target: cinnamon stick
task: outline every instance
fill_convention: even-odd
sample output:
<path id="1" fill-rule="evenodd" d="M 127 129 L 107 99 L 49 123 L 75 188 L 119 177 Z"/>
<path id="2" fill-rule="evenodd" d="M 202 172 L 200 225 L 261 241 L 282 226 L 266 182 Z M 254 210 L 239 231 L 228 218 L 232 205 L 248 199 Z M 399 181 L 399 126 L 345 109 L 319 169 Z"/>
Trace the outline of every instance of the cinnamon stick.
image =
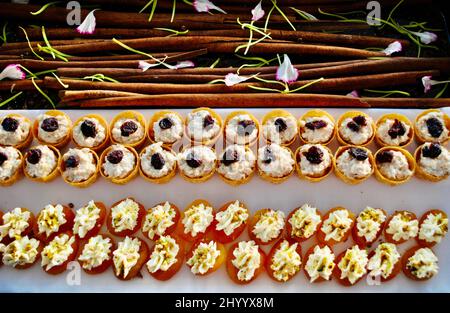
<path id="1" fill-rule="evenodd" d="M 36 89 L 31 80 L 16 80 L 12 81 L 0 81 L 0 91 L 4 91 L 8 90 L 13 91 L 21 91 L 34 90 Z M 44 83 L 43 80 L 35 80 L 35 82 L 39 87 L 43 87 Z"/>
<path id="2" fill-rule="evenodd" d="M 79 100 L 94 99 L 106 98 L 113 97 L 122 97 L 139 96 L 143 96 L 143 94 L 117 91 L 113 90 L 85 90 L 81 91 L 61 90 L 58 94 L 61 100 L 60 103 L 70 102 Z"/>

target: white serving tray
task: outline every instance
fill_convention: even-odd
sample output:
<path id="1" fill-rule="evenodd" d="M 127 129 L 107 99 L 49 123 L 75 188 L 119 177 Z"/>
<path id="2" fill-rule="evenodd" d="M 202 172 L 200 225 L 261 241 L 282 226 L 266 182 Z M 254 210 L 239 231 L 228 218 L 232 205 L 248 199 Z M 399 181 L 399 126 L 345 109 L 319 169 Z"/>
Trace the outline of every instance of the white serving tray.
<path id="1" fill-rule="evenodd" d="M 283 210 L 287 214 L 294 208 L 306 203 L 314 204 L 324 213 L 331 207 L 341 205 L 357 213 L 368 205 L 383 208 L 389 213 L 399 209 L 406 209 L 416 213 L 420 217 L 422 213 L 431 208 L 440 208 L 449 213 L 450 193 L 450 180 L 438 183 L 432 183 L 414 178 L 404 185 L 392 187 L 380 183 L 373 177 L 359 185 L 349 186 L 332 175 L 318 184 L 300 180 L 295 174 L 279 186 L 264 181 L 256 175 L 249 183 L 238 187 L 229 186 L 216 175 L 209 181 L 199 184 L 188 183 L 178 175 L 166 185 L 152 184 L 139 177 L 124 186 L 114 185 L 101 178 L 93 185 L 86 189 L 78 189 L 68 186 L 59 178 L 48 184 L 34 183 L 24 178 L 11 187 L 0 187 L 0 207 L 3 211 L 16 207 L 26 207 L 36 213 L 48 203 L 73 203 L 76 209 L 92 199 L 111 205 L 118 200 L 129 196 L 134 197 L 148 208 L 157 203 L 168 200 L 183 208 L 196 198 L 208 199 L 216 208 L 232 199 L 238 199 L 246 203 L 252 212 L 263 207 L 268 207 Z M 204 278 L 192 275 L 186 265 L 180 272 L 167 282 L 160 282 L 152 278 L 144 267 L 142 271 L 143 277 L 124 282 L 115 278 L 111 268 L 103 274 L 91 276 L 81 271 L 78 286 L 67 282 L 76 281 L 76 270 L 56 276 L 47 275 L 38 264 L 27 270 L 17 270 L 4 266 L 0 270 L 0 292 L 213 292 L 417 292 L 450 292 L 450 240 L 446 237 L 441 244 L 433 248 L 439 258 L 440 271 L 437 276 L 426 282 L 411 281 L 401 274 L 391 281 L 380 285 L 371 285 L 363 280 L 354 287 L 347 288 L 341 286 L 335 281 L 314 284 L 310 284 L 305 277 L 303 270 L 288 283 L 275 283 L 264 273 L 251 284 L 244 286 L 235 285 L 228 277 L 224 265 L 216 272 Z M 369 109 L 364 111 L 375 119 L 384 114 L 395 110 Z M 109 122 L 119 110 L 89 111 L 101 113 Z M 420 110 L 396 110 L 413 120 Z M 271 109 L 248 109 L 259 119 Z M 44 111 L 16 111 L 32 119 Z M 87 111 L 66 111 L 74 121 Z M 350 238 L 346 243 L 337 245 L 334 250 L 336 255 L 352 242 Z M 327 109 L 336 119 L 347 109 Z M 304 113 L 308 109 L 288 109 L 297 117 Z M 302 245 L 303 253 L 313 244 L 315 239 L 311 239 Z M 217 109 L 224 119 L 233 109 Z M 401 252 L 413 245 L 415 241 L 411 240 L 401 246 Z M 140 110 L 148 120 L 155 110 Z M 331 149 L 335 152 L 338 143 L 332 142 Z M 413 144 L 407 149 L 412 153 L 417 145 Z M 190 110 L 178 110 L 184 117 Z M 244 240 L 248 238 L 246 232 L 239 239 Z M 450 114 L 450 108 L 444 108 L 445 113 Z M 262 248 L 268 253 L 269 247 Z M 296 141 L 294 149 L 299 145 Z M 372 152 L 376 149 L 372 144 Z"/>

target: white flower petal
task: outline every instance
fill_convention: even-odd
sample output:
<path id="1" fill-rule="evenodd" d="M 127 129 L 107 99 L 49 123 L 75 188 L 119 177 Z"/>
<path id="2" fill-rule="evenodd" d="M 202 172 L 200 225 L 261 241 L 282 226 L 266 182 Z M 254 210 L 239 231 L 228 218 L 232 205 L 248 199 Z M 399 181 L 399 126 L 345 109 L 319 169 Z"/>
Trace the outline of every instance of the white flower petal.
<path id="1" fill-rule="evenodd" d="M 78 33 L 83 34 L 93 34 L 95 30 L 96 24 L 96 19 L 94 15 L 95 9 L 88 13 L 88 14 L 84 20 L 77 28 Z"/>
<path id="2" fill-rule="evenodd" d="M 252 17 L 252 21 L 257 21 L 263 17 L 265 13 L 265 12 L 262 8 L 262 1 L 260 1 L 256 7 L 252 10 L 251 9 Z"/>
<path id="3" fill-rule="evenodd" d="M 430 90 L 432 86 L 440 82 L 430 79 L 433 77 L 431 76 L 425 76 L 421 78 L 424 89 L 424 93 L 426 93 Z"/>
<path id="4" fill-rule="evenodd" d="M 19 64 L 11 64 L 7 66 L 6 66 L 0 74 L 0 80 L 7 78 L 14 80 L 21 80 L 25 79 L 26 75 L 21 69 Z"/>
<path id="5" fill-rule="evenodd" d="M 150 68 L 155 67 L 161 64 L 157 63 L 153 63 L 151 64 L 145 61 L 139 61 L 138 67 L 143 70 L 143 72 L 147 71 Z"/>
<path id="6" fill-rule="evenodd" d="M 437 40 L 438 36 L 434 33 L 425 31 L 426 32 L 415 32 L 411 31 L 411 33 L 419 37 L 421 42 L 424 44 L 429 44 Z"/>
<path id="7" fill-rule="evenodd" d="M 230 73 L 225 76 L 225 85 L 228 86 L 232 86 L 240 83 L 250 79 L 252 77 L 242 76 L 237 75 L 239 74 L 231 73 Z"/>
<path id="8" fill-rule="evenodd" d="M 179 69 L 186 68 L 195 67 L 195 66 L 194 62 L 190 61 L 191 60 L 188 60 L 184 61 L 178 61 L 176 65 L 175 64 L 174 69 Z"/>
<path id="9" fill-rule="evenodd" d="M 286 83 L 290 83 L 296 81 L 299 75 L 299 71 L 292 65 L 290 60 L 288 56 L 284 53 L 284 59 L 282 63 L 278 68 L 276 72 L 276 79 L 280 81 L 282 81 Z"/>
<path id="10" fill-rule="evenodd" d="M 224 14 L 228 14 L 226 12 L 217 6 L 212 3 L 211 1 L 207 0 L 195 0 L 193 4 L 193 5 L 197 12 L 208 12 L 213 9 L 220 12 Z"/>
<path id="11" fill-rule="evenodd" d="M 382 51 L 384 53 L 389 56 L 393 54 L 394 53 L 402 51 L 402 45 L 399 41 L 395 41 L 390 44 L 389 44 L 387 48 Z"/>
<path id="12" fill-rule="evenodd" d="M 353 90 L 353 91 L 347 94 L 346 96 L 357 98 L 361 97 L 360 96 L 357 90 Z"/>

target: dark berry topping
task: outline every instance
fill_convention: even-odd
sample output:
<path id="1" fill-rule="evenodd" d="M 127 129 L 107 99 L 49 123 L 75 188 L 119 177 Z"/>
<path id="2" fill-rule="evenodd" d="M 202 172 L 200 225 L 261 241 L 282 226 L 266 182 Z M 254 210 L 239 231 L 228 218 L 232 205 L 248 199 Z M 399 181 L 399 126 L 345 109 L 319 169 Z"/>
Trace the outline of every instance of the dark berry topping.
<path id="1" fill-rule="evenodd" d="M 115 150 L 111 152 L 107 155 L 107 158 L 108 162 L 113 163 L 111 164 L 116 164 L 120 163 L 124 156 L 123 151 L 119 150 Z"/>
<path id="2" fill-rule="evenodd" d="M 319 148 L 315 146 L 311 146 L 307 151 L 303 153 L 306 158 L 310 163 L 315 164 L 320 164 L 323 160 L 323 155 L 324 155 L 320 148 Z"/>
<path id="3" fill-rule="evenodd" d="M 64 163 L 66 168 L 76 168 L 79 164 L 79 160 L 77 156 L 69 156 L 65 161 Z"/>
<path id="4" fill-rule="evenodd" d="M 264 154 L 262 162 L 265 164 L 269 164 L 273 161 L 275 160 L 275 156 L 270 148 L 266 147 L 264 151 Z"/>
<path id="5" fill-rule="evenodd" d="M 367 159 L 368 158 L 368 154 L 367 151 L 361 148 L 350 148 L 349 150 L 349 154 L 354 158 L 359 161 L 363 161 Z"/>
<path id="6" fill-rule="evenodd" d="M 9 117 L 7 117 L 3 119 L 2 124 L 1 124 L 4 130 L 8 132 L 15 132 L 17 129 L 19 125 L 19 121 L 16 119 Z"/>
<path id="7" fill-rule="evenodd" d="M 275 125 L 278 132 L 284 132 L 287 128 L 288 127 L 285 120 L 282 118 L 278 118 L 274 121 L 274 125 Z"/>
<path id="8" fill-rule="evenodd" d="M 383 151 L 379 153 L 378 152 L 376 159 L 377 162 L 380 163 L 388 163 L 392 162 L 393 157 L 393 153 L 390 151 Z"/>
<path id="9" fill-rule="evenodd" d="M 307 122 L 305 125 L 305 127 L 311 130 L 314 130 L 323 128 L 327 126 L 327 122 L 326 122 L 323 120 L 315 120 L 317 121 Z"/>
<path id="10" fill-rule="evenodd" d="M 406 132 L 406 131 L 405 127 L 403 123 L 397 119 L 395 119 L 394 123 L 391 127 L 388 132 L 388 135 L 393 139 L 403 136 Z"/>
<path id="11" fill-rule="evenodd" d="M 138 127 L 138 126 L 135 122 L 131 121 L 127 121 L 123 123 L 120 128 L 121 132 L 121 136 L 125 137 L 129 137 L 129 136 L 137 131 Z"/>
<path id="12" fill-rule="evenodd" d="M 426 124 L 428 129 L 428 131 L 433 138 L 438 138 L 442 133 L 444 129 L 444 128 L 440 120 L 436 118 L 433 117 L 426 120 Z"/>
<path id="13" fill-rule="evenodd" d="M 59 127 L 59 125 L 57 119 L 53 117 L 51 117 L 43 120 L 41 124 L 41 129 L 45 131 L 46 132 L 52 132 L 56 131 Z"/>
<path id="14" fill-rule="evenodd" d="M 353 117 L 353 121 L 358 125 L 361 126 L 365 126 L 367 125 L 367 121 L 365 116 L 361 115 L 360 115 Z"/>
<path id="15" fill-rule="evenodd" d="M 239 136 L 248 136 L 253 132 L 256 127 L 254 121 L 252 120 L 242 120 L 244 121 L 239 121 L 237 127 L 237 132 Z"/>
<path id="16" fill-rule="evenodd" d="M 222 157 L 222 164 L 225 164 L 223 165 L 228 166 L 239 161 L 239 155 L 237 151 L 233 149 L 229 149 L 225 151 Z"/>
<path id="17" fill-rule="evenodd" d="M 203 121 L 203 127 L 204 129 L 208 129 L 212 128 L 212 127 L 214 124 L 215 123 L 213 117 L 211 115 L 207 115 L 207 117 L 206 115 Z"/>
<path id="18" fill-rule="evenodd" d="M 2 166 L 4 162 L 8 159 L 7 155 L 1 152 L 0 153 L 0 166 Z"/>
<path id="19" fill-rule="evenodd" d="M 187 155 L 186 162 L 191 168 L 197 168 L 201 166 L 202 162 L 202 161 L 197 158 L 193 152 L 192 152 Z"/>
<path id="20" fill-rule="evenodd" d="M 165 164 L 165 161 L 163 157 L 160 153 L 156 153 L 151 156 L 151 163 L 152 167 L 156 169 L 157 170 L 161 170 Z"/>
<path id="21" fill-rule="evenodd" d="M 347 123 L 347 127 L 353 131 L 355 132 L 359 132 L 359 131 L 361 128 L 358 124 L 353 121 L 351 121 Z"/>
<path id="22" fill-rule="evenodd" d="M 173 123 L 171 119 L 166 117 L 166 118 L 161 119 L 159 122 L 159 127 L 164 130 L 167 129 L 171 128 L 173 125 Z"/>
<path id="23" fill-rule="evenodd" d="M 72 209 L 76 206 L 72 203 L 69 203 L 68 206 L 68 207 Z"/>
<path id="24" fill-rule="evenodd" d="M 422 155 L 425 157 L 433 159 L 437 158 L 441 154 L 442 150 L 440 145 L 436 143 L 432 143 L 428 146 L 426 146 L 422 148 Z"/>
<path id="25" fill-rule="evenodd" d="M 37 149 L 31 149 L 27 154 L 27 162 L 31 164 L 35 164 L 39 163 L 39 162 L 41 158 L 42 154 L 41 150 Z"/>
<path id="26" fill-rule="evenodd" d="M 80 127 L 82 134 L 86 137 L 96 138 L 95 137 L 97 133 L 95 123 L 89 120 L 84 120 Z"/>

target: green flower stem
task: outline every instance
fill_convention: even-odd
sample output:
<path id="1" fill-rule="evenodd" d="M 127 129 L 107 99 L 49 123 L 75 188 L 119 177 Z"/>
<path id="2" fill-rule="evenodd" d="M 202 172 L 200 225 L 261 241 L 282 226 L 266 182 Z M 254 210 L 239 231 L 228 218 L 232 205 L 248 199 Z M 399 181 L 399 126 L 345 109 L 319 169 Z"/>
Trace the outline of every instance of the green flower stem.
<path id="1" fill-rule="evenodd" d="M 51 104 L 53 108 L 57 108 L 56 107 L 54 103 L 48 95 L 44 92 L 43 91 L 36 83 L 34 79 L 34 77 L 31 78 L 31 79 L 34 86 L 39 93 Z"/>
<path id="2" fill-rule="evenodd" d="M 12 101 L 16 98 L 20 96 L 20 95 L 24 92 L 20 91 L 9 98 L 0 103 L 0 107 L 2 107 L 8 103 Z"/>
<path id="3" fill-rule="evenodd" d="M 276 0 L 271 0 L 272 3 L 274 8 L 278 11 L 287 22 L 294 31 L 296 31 L 296 29 L 294 25 L 292 24 L 288 18 L 280 8 L 278 7 L 277 2 Z"/>
<path id="4" fill-rule="evenodd" d="M 34 50 L 31 44 L 27 33 L 25 29 L 20 26 L 19 27 L 24 33 L 26 40 L 31 51 L 38 59 L 43 60 L 44 60 L 44 58 L 37 54 Z"/>
<path id="5" fill-rule="evenodd" d="M 60 3 L 60 1 L 56 1 L 54 2 L 50 2 L 42 6 L 38 11 L 34 12 L 30 12 L 30 14 L 36 16 L 34 15 L 38 15 L 45 11 L 47 8 L 55 4 Z"/>
<path id="6" fill-rule="evenodd" d="M 171 34 L 166 37 L 169 37 L 181 35 L 184 35 L 188 33 L 189 31 L 190 30 L 180 31 L 168 28 L 155 28 L 156 30 L 160 30 L 170 32 Z"/>
<path id="7" fill-rule="evenodd" d="M 442 88 L 438 94 L 435 94 L 437 95 L 433 98 L 439 98 L 443 95 L 446 90 L 448 86 L 448 82 L 446 83 L 445 84 L 443 88 Z"/>
<path id="8" fill-rule="evenodd" d="M 210 68 L 215 68 L 217 66 L 221 59 L 219 58 L 217 58 L 210 66 Z"/>
<path id="9" fill-rule="evenodd" d="M 70 86 L 68 84 L 64 84 L 61 80 L 58 75 L 57 76 L 54 72 L 50 73 L 54 76 L 60 85 L 66 89 Z"/>

